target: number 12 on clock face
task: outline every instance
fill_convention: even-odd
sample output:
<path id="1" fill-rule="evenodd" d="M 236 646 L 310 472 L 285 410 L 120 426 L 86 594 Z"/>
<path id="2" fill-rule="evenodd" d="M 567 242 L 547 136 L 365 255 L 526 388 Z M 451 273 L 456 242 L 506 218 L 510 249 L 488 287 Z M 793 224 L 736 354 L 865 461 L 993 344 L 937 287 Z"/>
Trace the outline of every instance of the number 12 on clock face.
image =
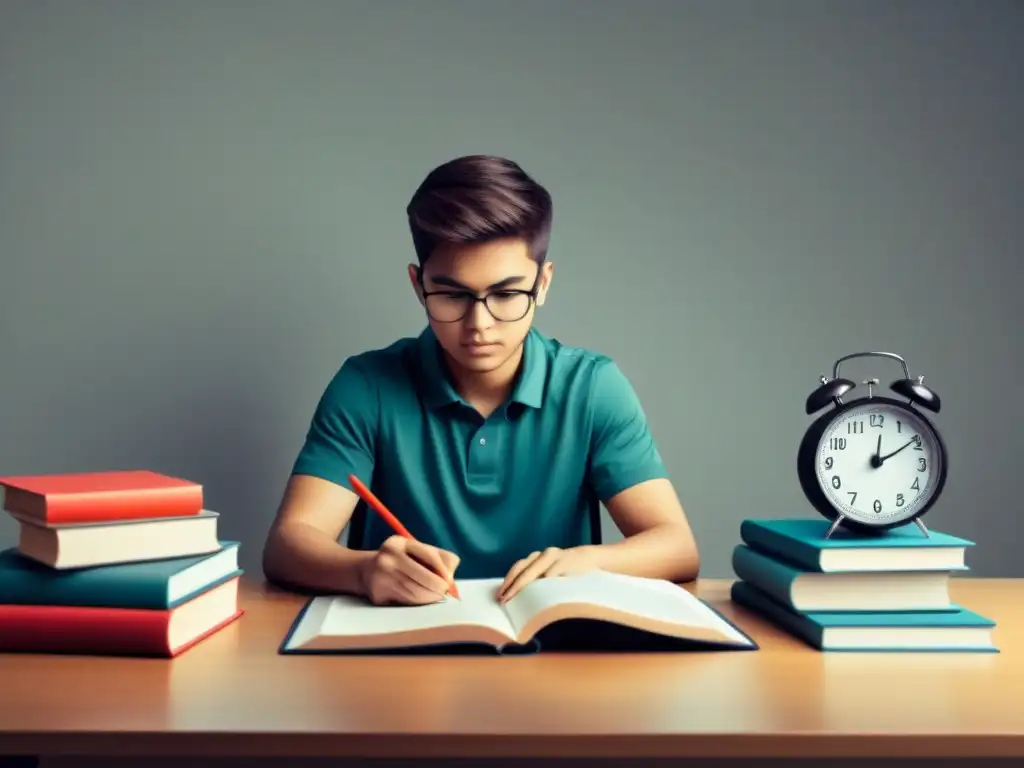
<path id="1" fill-rule="evenodd" d="M 829 501 L 847 517 L 870 524 L 893 523 L 913 517 L 935 491 L 934 478 L 939 477 L 941 456 L 938 437 L 925 419 L 911 409 L 898 404 L 885 404 L 876 400 L 844 410 L 826 430 L 821 437 L 816 465 L 819 485 Z"/>

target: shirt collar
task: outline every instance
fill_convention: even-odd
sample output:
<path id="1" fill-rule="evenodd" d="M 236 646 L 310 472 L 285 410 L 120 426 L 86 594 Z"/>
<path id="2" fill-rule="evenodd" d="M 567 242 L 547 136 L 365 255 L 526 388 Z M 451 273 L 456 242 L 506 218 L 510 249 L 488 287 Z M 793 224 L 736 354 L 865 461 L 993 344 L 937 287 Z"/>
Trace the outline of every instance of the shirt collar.
<path id="1" fill-rule="evenodd" d="M 418 340 L 420 364 L 423 375 L 420 385 L 425 404 L 432 410 L 463 401 L 449 380 L 443 361 L 443 352 L 429 324 L 420 335 Z M 543 400 L 548 363 L 543 343 L 537 331 L 531 328 L 524 341 L 523 361 L 517 381 L 509 400 L 533 408 L 540 408 Z"/>
<path id="2" fill-rule="evenodd" d="M 518 379 L 511 396 L 511 400 L 533 408 L 540 408 L 543 401 L 548 362 L 542 339 L 537 331 L 532 327 L 524 341 L 523 363 Z"/>
<path id="3" fill-rule="evenodd" d="M 442 359 L 443 352 L 429 324 L 419 336 L 419 358 L 423 375 L 420 384 L 426 406 L 433 410 L 462 400 L 449 380 Z"/>

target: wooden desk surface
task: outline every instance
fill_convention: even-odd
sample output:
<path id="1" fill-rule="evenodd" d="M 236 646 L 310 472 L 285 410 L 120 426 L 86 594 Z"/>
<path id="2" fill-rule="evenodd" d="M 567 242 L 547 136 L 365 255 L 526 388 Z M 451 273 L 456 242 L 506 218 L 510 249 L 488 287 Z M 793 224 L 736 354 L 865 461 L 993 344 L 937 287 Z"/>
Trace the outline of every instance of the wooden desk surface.
<path id="1" fill-rule="evenodd" d="M 749 632 L 762 645 L 759 651 L 642 655 L 540 655 L 521 657 L 386 657 L 280 656 L 276 649 L 304 599 L 250 580 L 244 587 L 245 617 L 175 660 L 0 654 L 0 754 L 351 756 L 562 756 L 566 757 L 749 756 L 1024 756 L 1024 580 L 958 579 L 953 580 L 954 599 L 997 620 L 1000 654 L 855 654 L 815 652 L 728 601 L 728 581 L 701 582 L 695 591 Z"/>

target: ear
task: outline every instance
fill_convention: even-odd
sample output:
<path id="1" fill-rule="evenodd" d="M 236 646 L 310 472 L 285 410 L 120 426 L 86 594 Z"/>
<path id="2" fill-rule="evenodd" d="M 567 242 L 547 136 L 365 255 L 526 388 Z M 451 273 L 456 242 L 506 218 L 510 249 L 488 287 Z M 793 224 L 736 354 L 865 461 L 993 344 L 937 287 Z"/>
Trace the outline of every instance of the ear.
<path id="1" fill-rule="evenodd" d="M 538 287 L 537 299 L 536 302 L 538 306 L 542 306 L 545 302 L 547 293 L 549 289 L 551 281 L 553 277 L 554 263 L 546 260 L 541 269 L 541 275 Z"/>
<path id="2" fill-rule="evenodd" d="M 417 264 L 411 263 L 408 266 L 408 275 L 413 288 L 419 302 L 423 304 L 424 300 L 422 294 L 422 288 L 419 279 L 420 268 Z"/>

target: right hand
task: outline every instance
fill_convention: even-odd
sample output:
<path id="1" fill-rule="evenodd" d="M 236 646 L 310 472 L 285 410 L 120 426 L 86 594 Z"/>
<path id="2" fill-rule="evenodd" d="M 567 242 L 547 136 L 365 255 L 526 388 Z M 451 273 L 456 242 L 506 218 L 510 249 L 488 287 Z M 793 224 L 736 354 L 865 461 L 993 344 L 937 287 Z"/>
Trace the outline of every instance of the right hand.
<path id="1" fill-rule="evenodd" d="M 363 574 L 364 591 L 370 602 L 376 605 L 421 605 L 440 601 L 446 593 L 460 559 L 454 553 L 399 535 L 393 535 L 388 538 L 365 564 Z"/>

